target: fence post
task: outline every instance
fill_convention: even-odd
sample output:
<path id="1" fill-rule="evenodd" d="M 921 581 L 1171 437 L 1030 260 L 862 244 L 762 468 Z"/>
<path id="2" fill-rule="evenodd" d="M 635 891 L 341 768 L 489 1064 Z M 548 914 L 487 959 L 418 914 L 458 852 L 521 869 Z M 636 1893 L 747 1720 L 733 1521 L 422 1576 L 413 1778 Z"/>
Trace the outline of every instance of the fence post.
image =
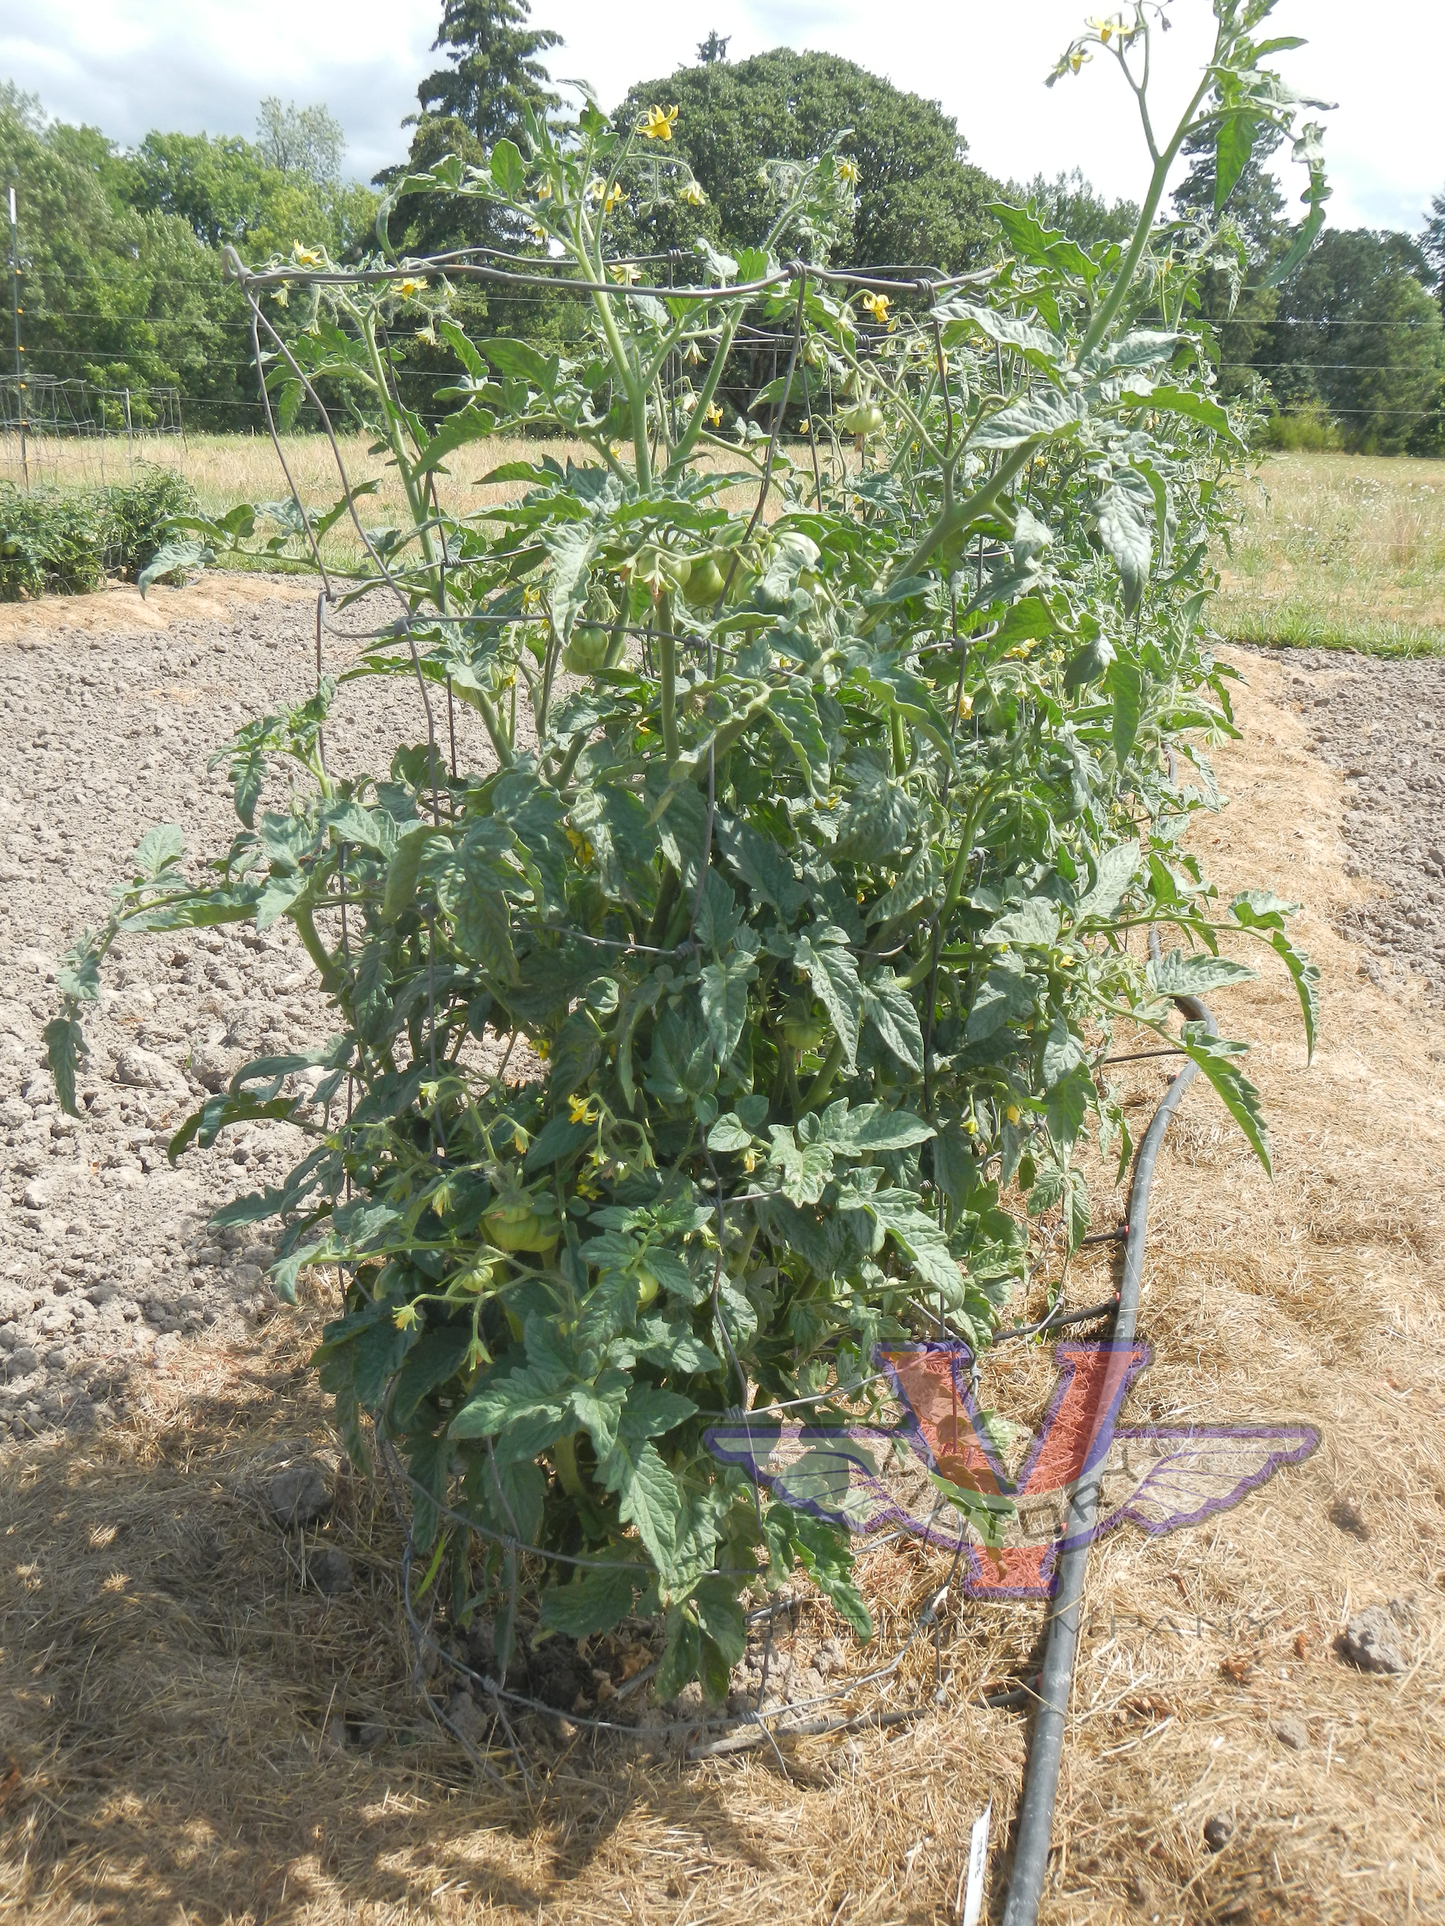
<path id="1" fill-rule="evenodd" d="M 124 410 L 127 438 L 128 472 L 133 480 L 133 455 L 132 432 L 131 397 L 130 390 L 127 386 L 124 390 Z"/>
<path id="2" fill-rule="evenodd" d="M 21 338 L 19 288 L 20 275 L 16 186 L 11 184 L 8 191 L 8 205 L 11 247 L 11 285 L 14 358 L 18 395 L 18 410 L 22 474 L 24 489 L 29 490 L 26 410 L 27 406 Z"/>

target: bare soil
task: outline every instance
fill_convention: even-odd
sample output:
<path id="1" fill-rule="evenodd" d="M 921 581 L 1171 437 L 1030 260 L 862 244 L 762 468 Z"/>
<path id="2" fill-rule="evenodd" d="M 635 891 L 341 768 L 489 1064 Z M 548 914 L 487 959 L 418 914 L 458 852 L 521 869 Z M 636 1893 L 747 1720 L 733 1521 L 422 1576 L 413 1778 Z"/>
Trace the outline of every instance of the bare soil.
<path id="1" fill-rule="evenodd" d="M 949 1600 L 941 1614 L 938 1705 L 931 1640 L 909 1658 L 895 1702 L 930 1708 L 911 1722 L 696 1762 L 679 1747 L 623 1750 L 554 1720 L 524 1733 L 536 1784 L 528 1796 L 476 1782 L 418 1698 L 396 1590 L 397 1530 L 382 1489 L 342 1466 L 304 1358 L 327 1307 L 324 1286 L 295 1314 L 240 1316 L 262 1299 L 246 1255 L 203 1243 L 202 1212 L 284 1154 L 255 1139 L 250 1172 L 218 1159 L 151 1171 L 126 1131 L 162 1131 L 169 1094 L 115 1084 L 99 1051 L 89 1115 L 72 1149 L 34 1080 L 46 960 L 100 904 L 118 860 L 146 822 L 199 804 L 219 839 L 226 809 L 203 752 L 262 690 L 304 693 L 312 673 L 311 605 L 248 583 L 136 609 L 123 602 L 0 612 L 0 692 L 18 726 L 1 782 L 13 949 L 3 966 L 12 1051 L 0 1060 L 13 1170 L 0 1339 L 39 1358 L 4 1387 L 14 1431 L 0 1469 L 0 1923 L 397 1926 L 450 1921 L 953 1922 L 973 1817 L 993 1799 L 990 1911 L 998 1917 L 1026 1750 L 1027 1714 L 984 1709 L 981 1687 L 1027 1670 L 1045 1625 L 1042 1607 Z M 1445 1784 L 1445 1200 L 1445 1029 L 1419 977 L 1390 977 L 1351 932 L 1390 900 L 1346 835 L 1350 780 L 1317 753 L 1287 659 L 1240 655 L 1243 740 L 1215 758 L 1231 806 L 1198 822 L 1193 841 L 1224 890 L 1269 883 L 1304 901 L 1298 934 L 1322 967 L 1325 1025 L 1308 1069 L 1291 991 L 1276 973 L 1217 998 L 1223 1028 L 1256 1041 L 1249 1063 L 1273 1121 L 1276 1179 L 1266 1180 L 1208 1090 L 1191 1089 L 1159 1164 L 1141 1326 L 1155 1360 L 1130 1397 L 1132 1421 L 1310 1422 L 1321 1449 L 1200 1529 L 1154 1539 L 1125 1527 L 1095 1548 L 1044 1920 L 1376 1925 L 1445 1918 L 1440 1792 Z M 311 1019 L 293 955 L 231 941 L 223 952 L 134 946 L 137 996 L 105 1011 L 104 1050 L 135 1040 L 185 1075 L 185 1016 L 202 998 L 222 1051 L 238 1017 L 300 1041 Z M 947 1575 L 947 1559 L 901 1545 L 863 1567 L 885 1655 Z M 331 1468 L 332 1511 L 304 1533 L 280 1534 L 261 1502 L 266 1476 L 305 1448 Z M 989 1363 L 985 1401 L 1035 1424 L 1055 1378 L 1047 1352 L 1015 1345 Z M 1397 1676 L 1364 1673 L 1338 1647 L 1350 1618 L 1379 1607 L 1406 1665 Z M 1120 1072 L 1131 1113 L 1145 1119 L 1169 1072 L 1155 1061 Z M 1111 1258 L 1096 1250 L 1069 1283 L 1080 1304 L 1105 1294 Z M 101 1360 L 109 1372 L 108 1423 L 73 1405 Z M 795 1642 L 802 1661 L 840 1628 L 810 1606 Z M 317 1577 L 336 1551 L 350 1559 L 352 1588 L 327 1598 Z M 173 1329 L 149 1321 L 188 1292 L 200 1303 Z M 90 1278 L 120 1282 L 116 1298 L 79 1312 Z M 623 1680 L 627 1654 L 598 1650 L 594 1675 Z M 1123 1202 L 1099 1181 L 1095 1222 L 1115 1223 Z M 1396 708 L 1404 754 L 1423 700 Z M 27 1204 L 26 1185 L 53 1181 L 55 1202 Z M 151 1256 L 144 1293 L 126 1267 Z"/>
<path id="2" fill-rule="evenodd" d="M 1396 980 L 1413 973 L 1438 1007 L 1445 985 L 1445 658 L 1386 662 L 1350 652 L 1305 651 L 1288 659 L 1291 706 L 1307 720 L 1311 744 L 1327 767 L 1344 772 L 1348 796 L 1343 828 L 1352 852 L 1346 873 L 1371 879 L 1379 889 L 1345 911 L 1345 926 L 1359 935 L 1375 964 Z"/>
<path id="3" fill-rule="evenodd" d="M 101 922 L 140 835 L 157 822 L 186 826 L 190 860 L 225 852 L 236 829 L 224 761 L 209 769 L 210 755 L 250 716 L 305 699 L 316 685 L 315 592 L 293 580 L 230 576 L 182 591 L 117 589 L 99 596 L 0 607 L 0 1031 L 0 1432 L 19 1436 L 124 1412 L 140 1369 L 169 1368 L 187 1341 L 207 1331 L 229 1339 L 274 1309 L 262 1270 L 274 1254 L 262 1234 L 210 1234 L 206 1219 L 221 1202 L 279 1177 L 296 1155 L 300 1134 L 283 1126 L 246 1133 L 169 1168 L 164 1145 L 197 1101 L 251 1055 L 304 1050 L 325 1041 L 314 967 L 290 935 L 241 926 L 119 943 L 105 975 L 76 1122 L 61 1115 L 44 1064 L 41 1031 L 58 1006 L 57 961 L 86 928 Z M 397 685 L 361 682 L 346 689 L 346 727 L 328 747 L 339 773 L 388 757 L 395 740 Z M 355 647 L 328 634 L 324 667 L 336 673 L 354 659 Z M 457 718 L 460 751 L 473 754 L 470 711 Z M 425 740 L 425 717 L 412 690 L 416 736 Z M 278 806 L 285 793 L 279 779 L 260 807 Z"/>

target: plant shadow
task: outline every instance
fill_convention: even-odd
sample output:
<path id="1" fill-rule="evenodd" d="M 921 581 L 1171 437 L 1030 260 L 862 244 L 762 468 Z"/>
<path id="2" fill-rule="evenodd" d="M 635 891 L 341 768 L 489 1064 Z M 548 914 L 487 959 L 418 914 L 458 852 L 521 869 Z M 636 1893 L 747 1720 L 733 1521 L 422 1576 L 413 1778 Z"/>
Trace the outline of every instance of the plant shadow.
<path id="1" fill-rule="evenodd" d="M 701 1830 L 715 1853 L 760 1869 L 767 1859 L 711 1786 L 618 1740 L 559 1747 L 541 1728 L 523 1728 L 534 1787 L 527 1793 L 479 1781 L 418 1690 L 395 1578 L 402 1536 L 380 1489 L 340 1467 L 331 1516 L 305 1533 L 282 1533 L 260 1497 L 265 1474 L 300 1452 L 338 1458 L 322 1404 L 300 1358 L 220 1358 L 126 1429 L 55 1437 L 0 1453 L 0 1854 L 0 1892 L 29 1922 L 123 1920 L 127 1926 L 202 1926 L 297 1919 L 485 1916 L 621 1916 L 608 1897 L 636 1871 L 637 1839 Z M 346 1554 L 353 1583 L 340 1597 L 322 1597 L 312 1568 L 322 1547 Z M 611 1848 L 624 1819 L 629 1843 L 618 1859 Z"/>

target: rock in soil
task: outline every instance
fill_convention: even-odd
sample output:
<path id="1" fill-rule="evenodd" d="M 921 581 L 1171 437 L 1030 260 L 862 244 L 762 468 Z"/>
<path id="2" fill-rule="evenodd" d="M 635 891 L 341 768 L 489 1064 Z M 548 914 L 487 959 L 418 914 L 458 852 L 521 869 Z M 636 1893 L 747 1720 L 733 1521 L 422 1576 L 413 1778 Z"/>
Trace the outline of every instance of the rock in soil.
<path id="1" fill-rule="evenodd" d="M 323 1468 L 313 1460 L 304 1460 L 275 1474 L 268 1482 L 265 1492 L 266 1503 L 274 1521 L 284 1530 L 302 1529 L 315 1523 L 329 1512 L 332 1502 L 330 1489 Z"/>
<path id="2" fill-rule="evenodd" d="M 1225 1815 L 1215 1815 L 1206 1820 L 1203 1829 L 1204 1842 L 1211 1852 L 1221 1852 L 1232 1837 L 1235 1829 L 1233 1821 Z"/>
<path id="3" fill-rule="evenodd" d="M 1337 1642 L 1341 1655 L 1364 1671 L 1391 1674 L 1403 1673 L 1408 1666 L 1398 1643 L 1397 1612 L 1378 1606 L 1368 1608 L 1350 1619 Z"/>
<path id="4" fill-rule="evenodd" d="M 458 1691 L 452 1695 L 446 1707 L 446 1717 L 451 1727 L 469 1746 L 479 1747 L 486 1741 L 492 1722 L 490 1718 L 466 1691 Z"/>
<path id="5" fill-rule="evenodd" d="M 339 1596 L 352 1589 L 353 1573 L 350 1560 L 342 1550 L 333 1546 L 322 1546 L 307 1554 L 307 1572 L 313 1583 L 325 1596 Z"/>
<path id="6" fill-rule="evenodd" d="M 1303 1719 L 1294 1715 L 1285 1715 L 1278 1718 L 1273 1722 L 1272 1729 L 1279 1741 L 1289 1749 L 1295 1751 L 1305 1751 L 1309 1744 L 1308 1727 Z"/>

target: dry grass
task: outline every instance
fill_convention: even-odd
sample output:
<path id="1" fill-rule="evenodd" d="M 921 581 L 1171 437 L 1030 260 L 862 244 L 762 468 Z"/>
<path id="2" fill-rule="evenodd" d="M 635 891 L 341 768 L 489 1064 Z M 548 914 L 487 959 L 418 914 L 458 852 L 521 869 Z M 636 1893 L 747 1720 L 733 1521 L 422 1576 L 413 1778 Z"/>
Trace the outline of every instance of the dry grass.
<path id="1" fill-rule="evenodd" d="M 306 1588 L 301 1558 L 259 1517 L 254 1481 L 274 1447 L 305 1437 L 327 1445 L 326 1414 L 303 1365 L 316 1308 L 276 1321 L 260 1355 L 216 1354 L 150 1386 L 148 1414 L 128 1432 L 9 1450 L 0 1470 L 0 1920 L 26 1926 L 402 1925 L 486 1921 L 943 1925 L 952 1920 L 972 1817 L 993 1796 L 992 1909 L 997 1917 L 1025 1752 L 1026 1721 L 979 1707 L 976 1689 L 1037 1651 L 1042 1610 L 963 1603 L 946 1624 L 947 1706 L 913 1725 L 697 1764 L 533 1739 L 538 1792 L 515 1799 L 472 1783 L 412 1698 L 396 1603 L 394 1526 L 366 1486 L 355 1485 L 327 1535 L 345 1544 L 362 1578 L 355 1593 L 327 1605 Z M 1445 1486 L 1441 1196 L 1445 1196 L 1444 1032 L 1437 1018 L 1370 984 L 1331 921 L 1359 887 L 1342 877 L 1340 784 L 1309 755 L 1271 660 L 1246 660 L 1245 740 L 1217 758 L 1237 802 L 1196 839 L 1226 887 L 1274 879 L 1310 901 L 1300 932 L 1324 969 L 1325 1035 L 1307 1072 L 1291 1000 L 1276 976 L 1219 998 L 1224 1026 L 1261 1039 L 1250 1065 L 1275 1121 L 1276 1182 L 1257 1171 L 1209 1092 L 1192 1090 L 1160 1164 L 1141 1328 L 1157 1360 L 1130 1399 L 1133 1421 L 1307 1419 L 1323 1432 L 1320 1452 L 1202 1530 L 1153 1540 L 1125 1528 L 1096 1548 L 1043 1918 L 1052 1926 L 1136 1921 L 1377 1926 L 1445 1918 L 1440 1790 L 1445 1774 Z M 1390 1597 L 1410 1604 L 1409 1673 L 1367 1677 L 1340 1661 L 1333 1641 L 1349 1613 Z M 940 1561 L 898 1550 L 864 1567 L 885 1643 L 901 1635 Z M 1009 1414 L 1035 1421 L 1053 1376 L 1048 1357 L 1016 1346 L 990 1367 L 989 1393 Z M 388 1740 L 372 1754 L 327 1740 L 337 1720 L 383 1724 Z M 1150 1063 L 1122 1073 L 1143 1117 L 1166 1072 Z M 1362 1543 L 1329 1521 L 1341 1495 L 1359 1504 L 1371 1535 Z M 1308 1748 L 1286 1750 L 1270 1726 L 1286 1712 L 1306 1721 Z M 1234 1836 L 1216 1856 L 1201 1837 L 1208 1816 L 1230 1818 Z M 1108 1260 L 1071 1287 L 1095 1302 Z M 898 1697 L 927 1682 L 928 1652 Z"/>
<path id="2" fill-rule="evenodd" d="M 1231 639 L 1297 646 L 1345 647 L 1389 655 L 1445 652 L 1445 464 L 1427 460 L 1296 453 L 1274 455 L 1243 489 L 1244 522 L 1224 563 L 1224 592 L 1214 607 L 1214 620 Z"/>

